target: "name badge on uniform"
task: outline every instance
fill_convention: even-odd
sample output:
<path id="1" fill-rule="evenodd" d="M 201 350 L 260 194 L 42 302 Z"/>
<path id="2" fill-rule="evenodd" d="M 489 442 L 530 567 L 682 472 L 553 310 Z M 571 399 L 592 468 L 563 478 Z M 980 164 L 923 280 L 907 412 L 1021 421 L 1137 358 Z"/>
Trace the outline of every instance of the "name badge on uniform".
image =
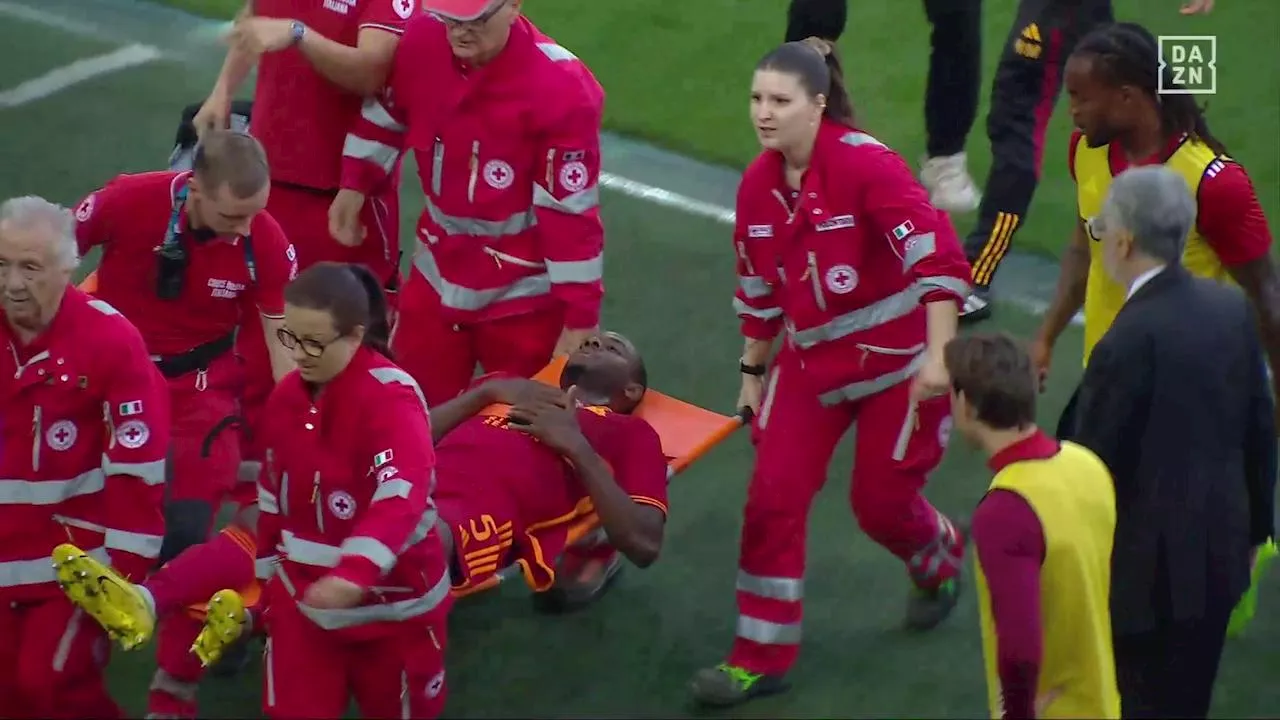
<path id="1" fill-rule="evenodd" d="M 818 232 L 822 232 L 846 228 L 851 228 L 855 226 L 855 221 L 854 216 L 850 214 L 846 214 L 833 217 L 817 225 L 815 229 Z"/>
<path id="2" fill-rule="evenodd" d="M 772 225 L 748 225 L 748 238 L 771 238 L 774 234 Z"/>

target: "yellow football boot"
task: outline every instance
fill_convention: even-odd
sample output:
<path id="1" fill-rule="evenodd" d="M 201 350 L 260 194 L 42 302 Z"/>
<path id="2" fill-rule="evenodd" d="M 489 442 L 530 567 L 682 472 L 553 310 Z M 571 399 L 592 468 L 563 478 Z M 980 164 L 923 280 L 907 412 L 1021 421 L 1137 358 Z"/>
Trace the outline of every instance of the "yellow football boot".
<path id="1" fill-rule="evenodd" d="M 216 663 L 220 660 L 227 648 L 237 641 L 244 633 L 248 625 L 248 616 L 243 599 L 237 591 L 225 589 L 214 594 L 208 603 L 204 624 L 191 649 L 201 661 L 203 666 L 207 667 Z"/>
<path id="2" fill-rule="evenodd" d="M 151 601 L 144 591 L 101 562 L 70 543 L 56 546 L 52 554 L 53 565 L 59 585 L 73 603 L 98 622 L 112 638 L 127 651 L 146 643 L 154 633 L 156 621 Z"/>

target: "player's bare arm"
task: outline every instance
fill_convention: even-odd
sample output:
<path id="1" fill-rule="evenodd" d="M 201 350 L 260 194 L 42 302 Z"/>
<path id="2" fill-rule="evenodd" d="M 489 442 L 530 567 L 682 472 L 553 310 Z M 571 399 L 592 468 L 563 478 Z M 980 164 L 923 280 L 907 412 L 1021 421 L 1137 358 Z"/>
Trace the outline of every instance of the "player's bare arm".
<path id="1" fill-rule="evenodd" d="M 1090 263 L 1089 233 L 1083 220 L 1077 219 L 1072 239 L 1064 251 L 1060 263 L 1059 277 L 1053 300 L 1045 315 L 1036 339 L 1037 354 L 1044 357 L 1033 357 L 1042 372 L 1047 371 L 1048 355 L 1056 341 L 1076 313 L 1080 311 L 1084 303 Z M 1041 346 L 1045 352 L 1039 352 Z"/>
<path id="2" fill-rule="evenodd" d="M 568 403 L 563 391 L 540 382 L 523 378 L 501 377 L 483 381 L 454 399 L 430 409 L 432 440 L 437 443 L 450 432 L 488 406 L 495 404 L 513 405 L 536 401 Z"/>
<path id="3" fill-rule="evenodd" d="M 509 413 L 510 427 L 528 433 L 559 453 L 571 463 L 592 501 L 598 516 L 611 544 L 637 566 L 643 568 L 652 564 L 659 556 L 663 540 L 665 516 L 661 510 L 651 505 L 636 502 L 618 483 L 609 464 L 592 446 L 578 425 L 576 403 L 571 388 L 568 408 L 557 402 L 542 400 L 527 401 L 513 407 Z"/>

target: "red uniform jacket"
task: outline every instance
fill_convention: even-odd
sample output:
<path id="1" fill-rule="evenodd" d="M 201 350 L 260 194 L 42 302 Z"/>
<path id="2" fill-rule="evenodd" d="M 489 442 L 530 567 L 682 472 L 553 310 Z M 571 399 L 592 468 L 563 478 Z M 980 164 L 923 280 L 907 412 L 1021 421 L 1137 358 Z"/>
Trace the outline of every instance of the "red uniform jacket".
<path id="1" fill-rule="evenodd" d="M 443 546 L 434 530 L 437 514 L 431 496 L 436 470 L 427 411 L 417 385 L 406 373 L 372 350 L 361 348 L 347 368 L 325 386 L 317 399 L 296 371 L 282 380 L 268 400 L 266 415 L 274 420 L 262 428 L 266 460 L 259 485 L 259 571 L 271 568 L 290 595 L 300 601 L 308 585 L 330 573 L 368 589 L 363 605 L 344 610 L 319 609 L 300 604 L 301 611 L 320 627 L 362 637 L 395 631 L 401 622 L 421 620 L 448 603 L 450 584 Z"/>
<path id="2" fill-rule="evenodd" d="M 397 51 L 385 97 L 369 100 L 345 145 L 342 186 L 369 194 L 378 188 L 406 149 L 414 150 L 427 202 L 419 221 L 414 267 L 437 293 L 452 322 L 476 321 L 525 313 L 561 304 L 569 328 L 597 326 L 603 289 L 603 230 L 597 206 L 603 91 L 584 64 L 522 17 L 513 27 L 508 45 L 493 61 L 479 68 L 463 67 L 452 54 L 443 24 L 428 15 L 411 20 Z"/>
<path id="3" fill-rule="evenodd" d="M 161 508 L 169 434 L 169 404 L 166 384 L 152 363 L 138 331 L 109 305 L 69 287 L 49 328 L 28 345 L 23 347 L 0 312 L 0 338 L 9 346 L 0 359 L 0 603 L 61 595 L 49 559 L 54 546 L 70 540 L 138 582 L 152 568 L 158 556 L 164 530 Z"/>
<path id="4" fill-rule="evenodd" d="M 766 150 L 746 169 L 738 192 L 734 238 L 739 285 L 734 302 L 745 337 L 772 340 L 785 325 L 788 344 L 821 389 L 821 402 L 830 405 L 871 395 L 912 377 L 922 363 L 927 336 L 925 304 L 948 299 L 961 303 L 968 292 L 969 267 L 948 216 L 935 209 L 901 157 L 868 135 L 824 119 L 799 193 L 786 187 L 782 154 Z"/>
<path id="5" fill-rule="evenodd" d="M 339 187 L 342 148 L 345 136 L 359 116 L 363 98 L 342 89 L 321 75 L 303 55 L 298 47 L 262 54 L 259 60 L 251 130 L 262 143 L 269 158 L 272 179 L 278 182 L 333 192 Z M 340 44 L 355 48 L 361 31 L 369 27 L 400 35 L 406 22 L 419 11 L 417 0 L 346 0 L 336 3 L 307 0 L 254 0 L 254 14 L 263 17 L 297 19 L 311 31 Z"/>

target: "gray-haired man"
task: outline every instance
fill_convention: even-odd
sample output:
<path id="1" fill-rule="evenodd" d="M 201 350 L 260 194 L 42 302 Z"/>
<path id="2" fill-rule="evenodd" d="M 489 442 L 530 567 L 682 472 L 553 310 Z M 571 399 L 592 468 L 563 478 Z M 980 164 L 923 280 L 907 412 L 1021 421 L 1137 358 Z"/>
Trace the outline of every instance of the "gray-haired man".
<path id="1" fill-rule="evenodd" d="M 1092 352 L 1079 393 L 1074 441 L 1094 451 L 1110 468 L 1116 485 L 1117 523 L 1112 563 L 1111 611 L 1118 684 L 1124 717 L 1206 717 L 1231 610 L 1249 586 L 1251 552 L 1274 534 L 1276 440 L 1273 403 L 1261 346 L 1248 300 L 1236 289 L 1190 275 L 1178 262 L 1196 215 L 1196 203 L 1182 177 L 1161 164 L 1128 170 L 1116 177 L 1093 228 L 1102 245 L 1104 267 L 1115 280 L 1128 288 L 1128 297 L 1114 323 Z"/>
<path id="2" fill-rule="evenodd" d="M 0 347 L 0 429 L 0 576 L 0 715 L 7 717 L 123 717 L 105 688 L 105 634 L 87 623 L 62 593 L 49 558 L 57 545 L 71 541 L 128 577 L 142 579 L 155 564 L 164 530 L 161 506 L 170 421 L 167 392 L 138 331 L 114 308 L 70 286 L 78 260 L 72 211 L 30 195 L 0 202 Z"/>

